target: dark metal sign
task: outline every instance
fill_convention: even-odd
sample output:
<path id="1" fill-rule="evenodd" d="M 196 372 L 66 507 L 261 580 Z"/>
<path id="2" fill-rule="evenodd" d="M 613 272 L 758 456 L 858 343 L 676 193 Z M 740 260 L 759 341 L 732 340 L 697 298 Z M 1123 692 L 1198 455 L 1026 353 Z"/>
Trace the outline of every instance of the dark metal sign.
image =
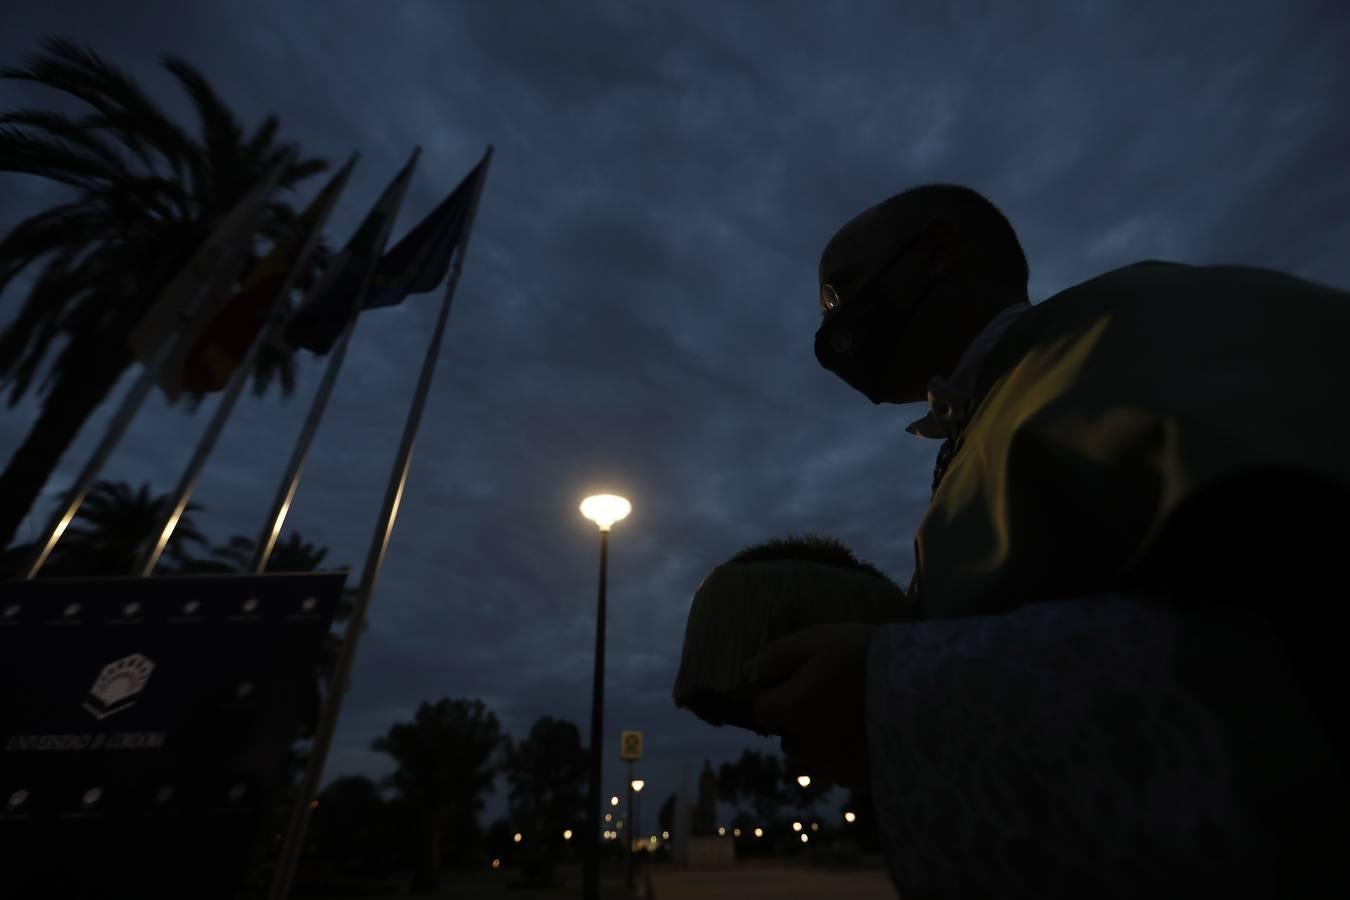
<path id="1" fill-rule="evenodd" d="M 258 856 L 262 831 L 284 788 L 290 748 L 315 717 L 323 646 L 339 601 L 346 574 L 333 573 L 143 578 L 47 579 L 0 583 L 0 835 L 6 891 L 21 884 L 41 885 L 43 896 L 234 896 Z"/>

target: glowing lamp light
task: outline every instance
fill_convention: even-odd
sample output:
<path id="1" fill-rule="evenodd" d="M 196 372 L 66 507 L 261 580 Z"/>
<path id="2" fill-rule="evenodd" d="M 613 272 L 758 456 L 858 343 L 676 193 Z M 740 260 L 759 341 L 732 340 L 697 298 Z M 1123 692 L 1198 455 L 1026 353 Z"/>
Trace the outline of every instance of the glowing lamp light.
<path id="1" fill-rule="evenodd" d="M 718 836 L 725 836 L 726 832 L 725 827 L 718 827 Z"/>
<path id="2" fill-rule="evenodd" d="M 809 843 L 809 836 L 804 833 L 800 835 L 801 843 Z"/>
<path id="3" fill-rule="evenodd" d="M 564 840 L 571 840 L 573 833 L 571 829 L 564 829 L 563 834 Z"/>
<path id="4" fill-rule="evenodd" d="M 735 828 L 733 831 L 733 836 L 739 838 L 742 834 L 741 828 Z"/>
<path id="5" fill-rule="evenodd" d="M 522 834 L 518 832 L 513 835 L 513 841 L 516 843 L 520 843 L 522 840 Z"/>
<path id="6" fill-rule="evenodd" d="M 846 822 L 851 823 L 855 822 L 856 816 L 854 812 L 850 811 L 845 811 L 844 816 Z"/>
<path id="7" fill-rule="evenodd" d="M 640 779 L 632 780 L 630 785 L 635 792 L 640 792 L 645 786 L 645 781 Z"/>
<path id="8" fill-rule="evenodd" d="M 793 830 L 796 832 L 801 832 L 803 828 L 802 823 L 798 821 L 794 821 L 792 824 Z"/>
<path id="9" fill-rule="evenodd" d="M 607 813 L 604 818 L 607 823 L 611 822 L 613 818 L 612 814 Z"/>
<path id="10" fill-rule="evenodd" d="M 669 840 L 670 836 L 670 835 L 668 831 L 664 831 L 663 830 L 662 835 L 663 840 Z"/>
<path id="11" fill-rule="evenodd" d="M 811 783 L 811 778 L 807 775 L 799 775 L 796 782 L 803 788 L 807 788 Z"/>
<path id="12" fill-rule="evenodd" d="M 758 827 L 754 829 L 754 836 L 757 838 L 762 838 L 764 832 L 762 828 Z"/>
<path id="13" fill-rule="evenodd" d="M 812 823 L 811 826 L 811 830 L 814 832 L 819 830 L 819 826 L 818 823 Z"/>
<path id="14" fill-rule="evenodd" d="M 619 804 L 619 799 L 617 795 L 610 797 L 610 802 L 611 806 L 617 807 Z"/>
<path id="15" fill-rule="evenodd" d="M 626 499 L 619 496 L 606 494 L 589 496 L 583 500 L 580 506 L 580 510 L 584 517 L 596 523 L 601 531 L 609 531 L 614 523 L 623 519 L 631 512 L 631 503 Z"/>
<path id="16" fill-rule="evenodd" d="M 491 868 L 495 870 L 500 868 L 501 862 L 499 858 L 494 858 L 491 862 Z"/>

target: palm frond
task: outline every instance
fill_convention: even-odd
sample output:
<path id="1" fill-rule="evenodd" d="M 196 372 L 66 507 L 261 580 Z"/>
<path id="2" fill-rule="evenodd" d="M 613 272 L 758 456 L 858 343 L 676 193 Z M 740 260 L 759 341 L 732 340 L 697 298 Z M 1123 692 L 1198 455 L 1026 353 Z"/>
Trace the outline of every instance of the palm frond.
<path id="1" fill-rule="evenodd" d="M 106 217 L 97 204 L 81 202 L 60 205 L 37 213 L 15 225 L 0 241 L 0 294 L 14 277 L 42 256 L 68 246 L 84 244 L 96 238 L 106 226 Z"/>
<path id="2" fill-rule="evenodd" d="M 245 153 L 255 164 L 262 159 L 267 150 L 273 146 L 280 127 L 280 119 L 275 115 L 267 115 L 260 124 L 244 147 Z"/>
<path id="3" fill-rule="evenodd" d="M 90 48 L 65 38 L 49 37 L 42 41 L 42 53 L 32 58 L 26 67 L 0 69 L 0 78 L 31 81 L 63 92 L 83 101 L 107 117 L 108 123 L 120 141 L 149 167 L 154 168 L 154 149 L 171 162 L 180 156 L 184 145 L 190 143 L 185 134 L 166 117 L 129 75 L 107 62 Z"/>
<path id="4" fill-rule="evenodd" d="M 0 127 L 0 172 L 35 175 L 86 190 L 96 190 L 100 183 L 116 179 L 120 174 L 119 170 L 78 144 L 60 137 L 39 135 L 13 127 Z"/>
<path id="5" fill-rule="evenodd" d="M 279 184 L 282 189 L 293 189 L 302 181 L 315 175 L 323 173 L 331 168 L 331 163 L 327 160 L 320 158 L 310 158 L 297 161 L 289 166 L 283 174 Z"/>
<path id="6" fill-rule="evenodd" d="M 0 384 L 10 383 L 11 387 L 9 404 L 12 408 L 28 388 L 42 360 L 60 331 L 63 308 L 79 291 L 80 272 L 71 270 L 86 249 L 77 245 L 68 247 L 50 259 L 30 292 L 18 317 L 0 336 Z"/>
<path id="7" fill-rule="evenodd" d="M 238 175 L 237 169 L 238 149 L 243 137 L 243 130 L 238 120 L 211 86 L 200 70 L 178 57 L 166 56 L 162 59 L 162 66 L 173 75 L 188 94 L 198 112 L 202 139 L 206 152 L 206 160 L 215 179 L 206 192 L 228 203 L 235 192 L 242 193 L 245 188 L 243 184 L 234 184 L 230 175 Z"/>
<path id="8" fill-rule="evenodd" d="M 113 168 L 125 168 L 125 161 L 120 152 L 101 139 L 96 131 L 90 128 L 88 120 L 79 121 L 69 116 L 40 109 L 24 108 L 0 114 L 0 125 L 37 129 L 80 147 L 89 153 L 99 158 Z"/>

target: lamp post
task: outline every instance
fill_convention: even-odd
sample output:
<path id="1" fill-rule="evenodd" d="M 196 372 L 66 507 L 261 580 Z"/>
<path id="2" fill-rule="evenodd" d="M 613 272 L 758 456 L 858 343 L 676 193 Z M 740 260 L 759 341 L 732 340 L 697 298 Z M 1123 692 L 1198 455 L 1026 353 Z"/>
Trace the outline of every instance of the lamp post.
<path id="1" fill-rule="evenodd" d="M 628 806 L 630 826 L 630 833 L 628 839 L 628 851 L 627 884 L 630 895 L 633 888 L 634 859 L 635 855 L 634 843 L 635 835 L 640 834 L 636 809 L 637 796 L 646 784 L 643 780 L 632 778 L 632 762 L 629 761 L 629 783 Z"/>
<path id="2" fill-rule="evenodd" d="M 593 495 L 584 499 L 579 507 L 582 515 L 598 525 L 601 538 L 596 644 L 591 715 L 591 766 L 588 796 L 588 809 L 585 854 L 583 861 L 583 900 L 598 900 L 600 795 L 602 764 L 603 701 L 608 534 L 613 524 L 627 516 L 632 508 L 628 500 L 614 495 Z"/>

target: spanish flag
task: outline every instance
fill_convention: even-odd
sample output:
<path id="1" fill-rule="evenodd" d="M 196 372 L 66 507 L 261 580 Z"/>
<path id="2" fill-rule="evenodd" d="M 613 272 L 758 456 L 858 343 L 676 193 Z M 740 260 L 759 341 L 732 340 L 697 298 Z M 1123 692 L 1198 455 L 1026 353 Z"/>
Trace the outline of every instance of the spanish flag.
<path id="1" fill-rule="evenodd" d="M 284 301 L 282 294 L 289 289 L 300 269 L 308 263 L 327 219 L 343 190 L 357 158 L 355 154 L 314 198 L 302 213 L 287 237 L 279 240 L 248 276 L 228 304 L 202 332 L 189 352 L 183 374 L 183 388 L 188 391 L 206 393 L 223 390 L 260 335 L 276 305 Z"/>

